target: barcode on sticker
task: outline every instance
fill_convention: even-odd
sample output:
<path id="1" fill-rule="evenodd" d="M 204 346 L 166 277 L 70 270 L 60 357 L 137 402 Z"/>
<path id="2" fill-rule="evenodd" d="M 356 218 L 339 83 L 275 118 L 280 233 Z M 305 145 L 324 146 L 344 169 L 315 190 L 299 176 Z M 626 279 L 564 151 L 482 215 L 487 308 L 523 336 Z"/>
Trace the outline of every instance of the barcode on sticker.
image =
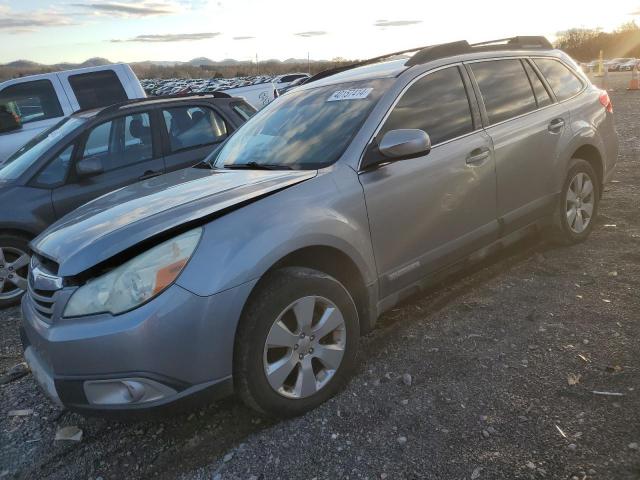
<path id="1" fill-rule="evenodd" d="M 372 92 L 373 88 L 361 88 L 359 89 L 352 89 L 340 90 L 335 92 L 328 98 L 328 102 L 334 101 L 351 100 L 362 99 L 367 98 L 370 93 Z"/>

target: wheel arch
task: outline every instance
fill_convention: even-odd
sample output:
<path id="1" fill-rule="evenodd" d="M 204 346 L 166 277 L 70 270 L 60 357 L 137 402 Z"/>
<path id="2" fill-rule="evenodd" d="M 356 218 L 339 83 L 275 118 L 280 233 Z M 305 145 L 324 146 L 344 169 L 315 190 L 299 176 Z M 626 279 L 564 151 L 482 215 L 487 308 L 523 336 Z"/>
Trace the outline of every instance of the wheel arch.
<path id="1" fill-rule="evenodd" d="M 315 269 L 331 276 L 340 282 L 347 290 L 352 297 L 357 308 L 361 333 L 365 334 L 372 329 L 376 318 L 371 289 L 367 286 L 364 275 L 355 261 L 345 252 L 333 246 L 321 245 L 304 246 L 288 253 L 273 263 L 263 274 L 250 293 L 249 298 L 263 283 L 271 272 L 286 267 L 303 267 Z"/>
<path id="2" fill-rule="evenodd" d="M 573 159 L 581 159 L 587 161 L 595 171 L 598 176 L 598 181 L 600 188 L 600 195 L 602 195 L 604 180 L 604 169 L 603 158 L 598 148 L 591 144 L 584 144 L 575 150 L 571 157 Z"/>

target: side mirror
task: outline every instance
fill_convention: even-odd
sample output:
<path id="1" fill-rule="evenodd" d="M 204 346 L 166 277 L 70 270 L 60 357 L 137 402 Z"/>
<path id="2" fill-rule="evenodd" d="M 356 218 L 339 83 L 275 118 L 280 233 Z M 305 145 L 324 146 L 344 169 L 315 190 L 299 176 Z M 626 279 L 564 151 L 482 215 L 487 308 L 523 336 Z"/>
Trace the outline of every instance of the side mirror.
<path id="1" fill-rule="evenodd" d="M 76 165 L 76 171 L 79 177 L 89 177 L 94 176 L 100 174 L 104 172 L 104 168 L 101 159 L 98 157 L 90 157 L 80 160 Z"/>
<path id="2" fill-rule="evenodd" d="M 22 123 L 19 117 L 10 109 L 6 106 L 0 104 L 0 133 L 4 133 L 13 131 L 18 130 L 22 128 Z"/>
<path id="3" fill-rule="evenodd" d="M 381 154 L 386 158 L 390 160 L 400 160 L 428 154 L 431 149 L 431 142 L 427 133 L 422 130 L 416 129 L 398 129 L 389 131 L 384 135 L 378 147 Z"/>

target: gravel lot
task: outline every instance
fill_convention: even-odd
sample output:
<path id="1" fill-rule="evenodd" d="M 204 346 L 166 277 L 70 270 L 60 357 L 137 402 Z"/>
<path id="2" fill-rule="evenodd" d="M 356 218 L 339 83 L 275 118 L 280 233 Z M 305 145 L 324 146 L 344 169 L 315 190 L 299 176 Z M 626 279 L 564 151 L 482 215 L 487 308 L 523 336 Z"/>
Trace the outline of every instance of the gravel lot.
<path id="1" fill-rule="evenodd" d="M 171 478 L 198 479 L 347 478 L 530 479 L 640 479 L 640 294 L 640 92 L 625 92 L 628 75 L 613 75 L 612 83 L 621 149 L 615 182 L 607 187 L 594 234 L 585 244 L 568 248 L 551 247 L 541 238 L 531 239 L 384 315 L 380 328 L 363 340 L 359 372 L 343 393 L 315 411 L 295 420 L 272 422 L 261 419 L 232 398 L 183 416 L 127 423 L 79 416 L 52 408 L 29 374 L 0 386 L 0 478 Z M 17 332 L 19 312 L 15 309 L 0 311 L 0 373 L 23 361 Z M 65 426 L 77 426 L 84 432 L 81 442 L 53 441 L 57 430 Z M 26 416 L 9 416 L 10 410 L 30 409 Z"/>

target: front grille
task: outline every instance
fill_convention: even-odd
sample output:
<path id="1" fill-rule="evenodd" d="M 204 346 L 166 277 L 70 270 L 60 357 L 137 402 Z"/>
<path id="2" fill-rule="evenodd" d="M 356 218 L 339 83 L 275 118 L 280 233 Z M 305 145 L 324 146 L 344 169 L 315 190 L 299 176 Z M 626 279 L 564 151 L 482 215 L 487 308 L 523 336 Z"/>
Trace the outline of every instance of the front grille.
<path id="1" fill-rule="evenodd" d="M 47 320 L 51 320 L 53 313 L 54 299 L 55 291 L 38 290 L 33 288 L 29 283 L 29 293 L 31 300 L 32 298 L 34 308 L 38 311 L 39 314 Z"/>
<path id="2" fill-rule="evenodd" d="M 33 306 L 43 321 L 50 323 L 53 315 L 55 302 L 56 293 L 62 288 L 62 280 L 58 277 L 49 269 L 50 265 L 46 265 L 38 260 L 40 259 L 33 257 L 30 266 L 28 280 L 28 294 Z"/>

